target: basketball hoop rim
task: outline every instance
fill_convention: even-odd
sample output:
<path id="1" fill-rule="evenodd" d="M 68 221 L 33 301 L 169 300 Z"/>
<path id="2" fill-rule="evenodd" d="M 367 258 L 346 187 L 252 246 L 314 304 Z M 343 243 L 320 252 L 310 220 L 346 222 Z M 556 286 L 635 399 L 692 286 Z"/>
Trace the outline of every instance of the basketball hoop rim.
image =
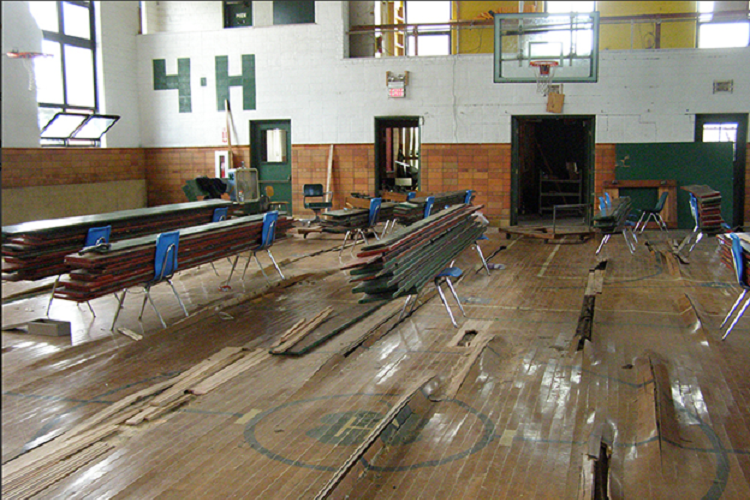
<path id="1" fill-rule="evenodd" d="M 529 65 L 533 67 L 539 67 L 544 65 L 549 66 L 555 67 L 559 65 L 560 64 L 556 61 L 546 60 L 534 60 L 529 62 Z"/>

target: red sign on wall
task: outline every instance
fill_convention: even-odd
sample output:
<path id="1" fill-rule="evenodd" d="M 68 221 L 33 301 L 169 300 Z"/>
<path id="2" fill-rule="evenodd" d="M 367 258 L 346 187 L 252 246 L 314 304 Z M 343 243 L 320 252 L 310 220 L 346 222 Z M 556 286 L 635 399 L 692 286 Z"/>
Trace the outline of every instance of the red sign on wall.
<path id="1" fill-rule="evenodd" d="M 390 88 L 388 89 L 389 93 L 389 97 L 394 98 L 401 98 L 405 97 L 405 88 Z"/>

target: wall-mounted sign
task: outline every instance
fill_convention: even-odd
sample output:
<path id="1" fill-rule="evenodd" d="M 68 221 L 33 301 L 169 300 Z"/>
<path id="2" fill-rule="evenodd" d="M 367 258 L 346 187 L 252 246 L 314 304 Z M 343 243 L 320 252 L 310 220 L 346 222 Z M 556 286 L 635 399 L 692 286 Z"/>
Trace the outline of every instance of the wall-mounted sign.
<path id="1" fill-rule="evenodd" d="M 389 98 L 405 98 L 405 89 L 408 84 L 408 71 L 406 71 L 402 74 L 398 74 L 388 71 L 386 74 L 386 80 Z"/>

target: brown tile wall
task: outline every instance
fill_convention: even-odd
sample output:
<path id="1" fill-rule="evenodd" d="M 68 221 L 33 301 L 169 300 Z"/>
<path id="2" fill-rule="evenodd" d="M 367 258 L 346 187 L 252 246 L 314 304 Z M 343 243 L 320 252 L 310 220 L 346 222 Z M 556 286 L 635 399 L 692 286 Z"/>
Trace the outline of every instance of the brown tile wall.
<path id="1" fill-rule="evenodd" d="M 483 214 L 494 223 L 508 225 L 510 218 L 511 190 L 511 144 L 452 144 L 446 145 L 422 144 L 423 165 L 422 178 L 423 190 L 430 192 L 442 192 L 471 189 L 476 192 L 475 204 L 484 205 Z"/>
<path id="2" fill-rule="evenodd" d="M 148 201 L 149 206 L 187 202 L 186 198 L 182 188 L 188 180 L 203 176 L 214 177 L 215 173 L 215 152 L 223 149 L 215 147 L 204 148 L 144 148 L 145 177 L 147 181 Z M 250 166 L 250 155 L 248 147 L 234 149 L 233 154 L 233 160 L 235 168 L 239 168 L 243 160 L 246 166 Z"/>
<path id="3" fill-rule="evenodd" d="M 113 148 L 91 149 L 63 148 L 2 148 L 2 185 L 4 189 L 11 188 L 107 182 L 116 181 L 145 179 L 144 149 L 139 148 Z"/>
<path id="4" fill-rule="evenodd" d="M 92 149 L 57 148 L 2 148 L 2 188 L 105 182 L 123 180 L 147 179 L 148 205 L 152 206 L 186 201 L 182 188 L 186 181 L 202 175 L 212 177 L 214 173 L 214 153 L 221 148 L 114 148 Z M 484 214 L 496 223 L 507 224 L 510 217 L 511 144 L 423 144 L 423 190 L 433 192 L 472 189 L 477 192 L 476 203 L 485 205 Z M 334 165 L 332 181 L 335 208 L 342 207 L 346 196 L 353 192 L 375 193 L 374 152 L 371 144 L 341 144 L 334 147 Z M 295 215 L 304 217 L 309 215 L 302 205 L 302 185 L 308 183 L 326 184 L 329 145 L 294 145 L 292 152 L 292 172 Z M 615 144 L 597 144 L 595 152 L 595 193 L 603 193 L 603 182 L 615 178 Z M 250 165 L 249 148 L 245 147 L 234 152 L 235 167 L 242 161 Z M 750 201 L 750 172 L 746 177 L 745 199 Z M 744 220 L 750 222 L 750 203 L 745 203 Z M 747 158 L 750 166 L 750 144 L 747 144 Z"/>
<path id="5" fill-rule="evenodd" d="M 344 207 L 345 198 L 353 192 L 373 194 L 375 190 L 375 182 L 374 151 L 372 145 L 366 144 L 338 144 L 334 146 L 331 186 L 333 193 L 333 209 Z M 304 184 L 322 184 L 325 190 L 327 179 L 327 169 L 330 145 L 293 145 L 292 150 L 292 185 L 294 216 L 305 218 L 313 216 L 312 212 L 304 209 L 302 192 Z"/>

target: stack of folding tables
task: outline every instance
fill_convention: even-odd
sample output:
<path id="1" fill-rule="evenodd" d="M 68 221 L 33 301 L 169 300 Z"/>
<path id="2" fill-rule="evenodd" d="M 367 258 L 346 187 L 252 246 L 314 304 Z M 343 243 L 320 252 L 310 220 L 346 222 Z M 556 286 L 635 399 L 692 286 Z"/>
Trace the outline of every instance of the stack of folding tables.
<path id="1" fill-rule="evenodd" d="M 231 206 L 232 202 L 223 200 L 206 200 L 195 202 L 167 205 L 149 208 L 128 210 L 92 215 L 28 222 L 2 227 L 2 254 L 3 258 L 2 279 L 10 281 L 36 280 L 65 273 L 68 269 L 64 262 L 65 256 L 81 249 L 84 245 L 88 231 L 91 227 L 111 226 L 110 242 L 169 231 L 179 228 L 211 222 L 215 208 Z"/>
<path id="2" fill-rule="evenodd" d="M 345 265 L 342 269 L 349 270 L 352 282 L 356 283 L 352 293 L 365 293 L 359 302 L 363 303 L 380 300 L 391 300 L 400 296 L 417 294 L 422 287 L 444 269 L 464 250 L 473 244 L 485 231 L 487 225 L 471 215 L 483 207 L 460 203 L 394 232 L 390 236 L 370 245 L 365 245 L 357 255 L 357 259 Z"/>
<path id="3" fill-rule="evenodd" d="M 147 282 L 154 278 L 155 245 L 157 234 L 115 242 L 107 250 L 70 253 L 65 258 L 65 263 L 70 270 L 68 275 L 63 277 L 54 293 L 55 298 L 84 302 L 133 286 Z M 177 260 L 179 270 L 184 270 L 254 249 L 260 244 L 263 224 L 263 214 L 259 214 L 180 229 Z M 293 219 L 280 215 L 276 227 L 276 239 L 283 238 L 292 226 Z"/>

